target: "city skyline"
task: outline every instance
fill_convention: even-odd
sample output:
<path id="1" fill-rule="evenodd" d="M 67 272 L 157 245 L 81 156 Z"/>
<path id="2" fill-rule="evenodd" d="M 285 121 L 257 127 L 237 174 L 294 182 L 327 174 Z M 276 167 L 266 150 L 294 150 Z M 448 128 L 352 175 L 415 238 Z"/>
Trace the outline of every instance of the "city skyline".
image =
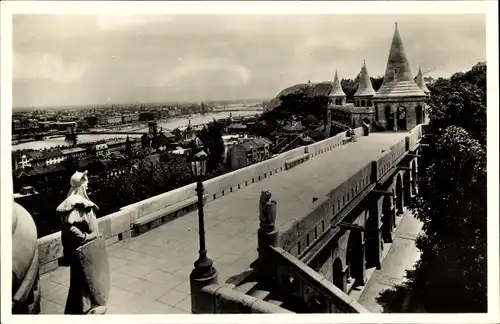
<path id="1" fill-rule="evenodd" d="M 258 98 L 272 98 L 283 89 L 297 83 L 331 81 L 337 69 L 340 78 L 355 79 L 364 59 L 371 77 L 382 76 L 387 60 L 387 51 L 394 22 L 398 21 L 412 71 L 415 76 L 419 66 L 425 71 L 439 67 L 427 75 L 434 77 L 447 77 L 456 72 L 466 70 L 478 62 L 486 60 L 486 20 L 484 15 L 318 15 L 244 16 L 237 15 L 215 16 L 104 16 L 96 15 L 74 16 L 13 16 L 13 107 L 27 107 L 175 101 L 230 100 Z"/>

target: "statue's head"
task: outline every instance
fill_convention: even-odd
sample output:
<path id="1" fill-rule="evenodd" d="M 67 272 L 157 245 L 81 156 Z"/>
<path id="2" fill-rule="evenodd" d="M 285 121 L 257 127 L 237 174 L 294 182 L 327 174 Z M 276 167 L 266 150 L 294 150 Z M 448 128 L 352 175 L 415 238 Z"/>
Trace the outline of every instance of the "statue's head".
<path id="1" fill-rule="evenodd" d="M 86 186 L 88 182 L 87 171 L 81 172 L 76 171 L 70 179 L 70 181 L 71 187 L 75 187 Z"/>
<path id="2" fill-rule="evenodd" d="M 73 209 L 76 204 L 82 204 L 86 207 L 94 207 L 97 211 L 98 208 L 89 198 L 87 194 L 87 188 L 88 182 L 87 171 L 81 172 L 76 171 L 70 179 L 70 183 L 71 187 L 68 192 L 67 197 L 57 208 L 57 211 L 65 212 Z"/>
<path id="3" fill-rule="evenodd" d="M 73 195 L 80 195 L 88 199 L 87 192 L 88 180 L 87 171 L 81 172 L 76 171 L 70 179 L 70 183 L 71 187 L 68 196 Z"/>

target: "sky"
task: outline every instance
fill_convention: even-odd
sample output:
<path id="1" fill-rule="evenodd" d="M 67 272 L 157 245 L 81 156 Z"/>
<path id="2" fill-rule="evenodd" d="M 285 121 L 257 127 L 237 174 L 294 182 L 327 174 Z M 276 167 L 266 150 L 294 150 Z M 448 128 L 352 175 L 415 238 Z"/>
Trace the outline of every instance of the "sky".
<path id="1" fill-rule="evenodd" d="M 33 107 L 123 103 L 251 99 L 271 99 L 283 89 L 297 83 L 331 81 L 337 68 L 340 78 L 356 78 L 365 59 L 369 75 L 383 76 L 396 20 L 413 74 L 417 74 L 419 65 L 425 71 L 439 67 L 426 75 L 434 77 L 448 77 L 456 72 L 469 70 L 477 62 L 486 60 L 486 21 L 484 15 L 342 15 L 197 15 L 146 15 L 140 16 L 108 15 L 14 15 L 13 20 L 13 107 Z"/>

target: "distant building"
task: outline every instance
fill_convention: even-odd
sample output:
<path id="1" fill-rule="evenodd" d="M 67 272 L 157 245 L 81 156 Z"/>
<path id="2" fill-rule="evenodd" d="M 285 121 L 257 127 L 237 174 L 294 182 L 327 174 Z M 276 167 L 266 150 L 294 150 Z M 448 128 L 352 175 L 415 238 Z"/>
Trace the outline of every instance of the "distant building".
<path id="1" fill-rule="evenodd" d="M 245 125 L 238 123 L 233 123 L 228 126 L 227 131 L 230 134 L 242 134 L 247 132 L 247 128 Z"/>
<path id="2" fill-rule="evenodd" d="M 144 134 L 141 138 L 142 148 L 151 148 L 163 151 L 167 150 L 168 144 L 172 142 L 175 138 L 175 137 L 171 132 L 167 131 L 158 131 L 158 127 L 156 122 L 149 122 L 149 130 L 148 134 Z"/>
<path id="3" fill-rule="evenodd" d="M 120 115 L 115 115 L 111 116 L 107 116 L 107 124 L 110 125 L 117 125 L 122 123 L 122 116 Z"/>
<path id="4" fill-rule="evenodd" d="M 65 158 L 61 152 L 62 151 L 56 150 L 52 150 L 43 152 L 45 159 L 45 165 L 49 165 L 56 164 L 63 162 Z"/>
<path id="5" fill-rule="evenodd" d="M 99 122 L 99 118 L 97 116 L 93 115 L 89 116 L 86 116 L 84 119 L 87 126 L 92 127 L 96 126 Z"/>
<path id="6" fill-rule="evenodd" d="M 293 134 L 299 134 L 303 132 L 304 130 L 304 128 L 301 122 L 302 121 L 294 121 L 288 123 L 283 127 L 283 131 L 286 133 Z"/>
<path id="7" fill-rule="evenodd" d="M 472 71 L 476 72 L 477 71 L 481 71 L 486 72 L 486 62 L 478 62 L 477 64 L 472 67 Z"/>
<path id="8" fill-rule="evenodd" d="M 133 113 L 131 114 L 126 114 L 122 115 L 122 123 L 126 124 L 127 123 L 133 123 L 138 121 L 139 119 L 139 114 L 137 113 Z"/>
<path id="9" fill-rule="evenodd" d="M 109 154 L 109 150 L 108 145 L 104 143 L 105 144 L 96 144 L 93 149 L 94 152 L 96 157 L 104 157 L 108 155 Z"/>
<path id="10" fill-rule="evenodd" d="M 269 140 L 262 138 L 256 138 L 252 139 L 245 139 L 239 143 L 235 144 L 231 147 L 229 157 L 232 170 L 242 168 L 249 165 L 260 162 L 270 157 L 270 152 L 269 148 L 271 143 Z"/>
<path id="11" fill-rule="evenodd" d="M 83 159 L 86 157 L 87 151 L 86 149 L 78 147 L 75 148 L 66 149 L 62 149 L 61 152 L 62 156 L 63 154 L 64 159 L 66 159 L 71 156 L 72 158 L 77 159 Z"/>

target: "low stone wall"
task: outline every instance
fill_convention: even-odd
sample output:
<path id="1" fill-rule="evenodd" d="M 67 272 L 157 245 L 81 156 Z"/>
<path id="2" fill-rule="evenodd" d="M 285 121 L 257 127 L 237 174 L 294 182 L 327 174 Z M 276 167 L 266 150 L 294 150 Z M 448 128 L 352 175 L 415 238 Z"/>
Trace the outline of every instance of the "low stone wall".
<path id="1" fill-rule="evenodd" d="M 419 142 L 422 137 L 423 133 L 423 128 L 424 128 L 428 125 L 423 124 L 419 124 L 421 125 L 418 125 L 409 132 L 409 136 L 406 137 L 406 150 L 410 150 Z"/>
<path id="2" fill-rule="evenodd" d="M 265 313 L 269 314 L 278 313 L 293 313 L 278 306 L 257 298 L 234 290 L 229 286 L 223 286 L 214 284 L 204 287 L 202 290 L 203 298 L 206 302 L 204 304 L 207 308 L 204 313 L 221 314 L 236 314 Z"/>
<path id="3" fill-rule="evenodd" d="M 279 155 L 272 158 L 225 174 L 215 178 L 213 178 L 204 182 L 205 192 L 207 196 L 207 201 L 215 200 L 232 192 L 242 189 L 247 186 L 283 171 L 284 163 L 285 161 L 283 155 Z"/>
<path id="4" fill-rule="evenodd" d="M 135 218 L 130 220 L 133 222 L 135 219 L 157 211 L 161 209 L 169 206 L 176 203 L 190 198 L 196 196 L 195 186 L 197 184 L 193 183 L 186 186 L 172 190 L 162 194 L 143 200 L 133 204 L 122 207 L 121 210 L 135 210 Z"/>
<path id="5" fill-rule="evenodd" d="M 306 153 L 309 153 L 311 158 L 340 146 L 343 145 L 343 140 L 348 139 L 346 132 L 342 132 L 332 137 L 319 142 L 314 143 L 306 147 Z M 359 133 L 359 127 L 358 129 L 356 129 Z M 362 133 L 362 127 L 361 130 Z"/>
<path id="6" fill-rule="evenodd" d="M 214 200 L 281 172 L 286 170 L 286 162 L 309 153 L 308 159 L 301 159 L 302 163 L 313 157 L 312 151 L 315 155 L 321 154 L 341 145 L 346 138 L 345 131 L 335 136 L 313 144 L 285 152 L 272 158 L 217 177 L 204 182 L 206 202 Z M 144 200 L 121 208 L 118 212 L 98 218 L 100 231 L 106 239 L 108 245 L 130 237 L 132 233 L 132 224 L 139 218 L 159 211 L 175 204 L 192 198 L 196 196 L 195 188 L 197 184 L 193 183 L 188 185 Z M 58 265 L 58 260 L 62 255 L 62 249 L 60 237 L 60 232 L 52 234 L 38 239 L 39 252 L 40 256 L 41 273 L 55 269 Z"/>

